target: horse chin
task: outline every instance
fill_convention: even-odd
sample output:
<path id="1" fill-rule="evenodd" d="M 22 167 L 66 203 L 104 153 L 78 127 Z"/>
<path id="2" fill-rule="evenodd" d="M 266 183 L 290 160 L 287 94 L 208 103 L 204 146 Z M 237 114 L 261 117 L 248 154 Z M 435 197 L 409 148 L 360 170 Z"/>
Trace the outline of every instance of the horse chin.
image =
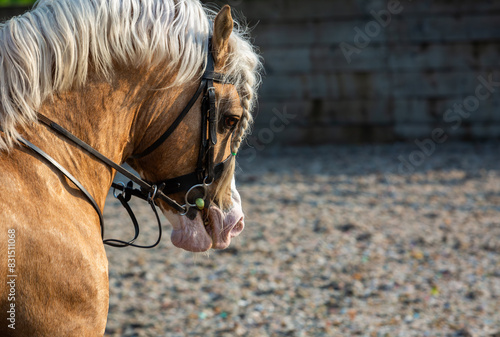
<path id="1" fill-rule="evenodd" d="M 192 221 L 187 216 L 182 216 L 169 212 L 163 212 L 172 225 L 173 229 L 171 235 L 171 242 L 177 247 L 188 251 L 197 252 L 201 252 L 209 250 L 212 246 L 212 239 L 205 229 L 203 221 L 199 213 Z"/>
<path id="2" fill-rule="evenodd" d="M 163 212 L 174 228 L 171 235 L 171 242 L 177 247 L 188 251 L 197 252 L 204 252 L 211 248 L 216 249 L 224 249 L 228 247 L 232 238 L 240 234 L 244 227 L 244 216 L 239 203 L 227 212 L 222 212 L 218 207 L 212 206 L 204 213 L 208 219 L 208 223 L 205 227 L 201 212 L 192 220 L 185 216 L 178 215 L 168 211 Z"/>

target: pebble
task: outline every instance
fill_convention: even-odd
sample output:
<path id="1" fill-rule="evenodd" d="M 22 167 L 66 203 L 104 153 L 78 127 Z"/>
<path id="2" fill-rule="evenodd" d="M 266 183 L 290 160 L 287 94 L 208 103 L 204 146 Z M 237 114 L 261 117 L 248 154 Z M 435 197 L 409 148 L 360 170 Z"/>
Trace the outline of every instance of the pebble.
<path id="1" fill-rule="evenodd" d="M 169 241 L 170 226 L 162 216 L 165 234 L 159 247 L 149 250 L 106 248 L 109 261 L 110 285 L 110 303 L 106 336 L 259 336 L 302 336 L 315 337 L 338 336 L 499 336 L 500 316 L 498 301 L 500 294 L 500 175 L 497 144 L 491 141 L 479 144 L 445 143 L 411 174 L 399 174 L 397 156 L 407 156 L 416 150 L 414 143 L 377 146 L 331 146 L 291 148 L 260 152 L 253 162 L 241 161 L 237 169 L 237 182 L 246 215 L 246 228 L 231 244 L 231 254 L 218 251 L 196 254 L 176 249 Z M 126 211 L 109 195 L 105 210 L 106 236 L 120 238 L 134 236 Z M 141 224 L 140 244 L 156 241 L 155 221 L 148 204 L 134 200 L 133 207 Z"/>

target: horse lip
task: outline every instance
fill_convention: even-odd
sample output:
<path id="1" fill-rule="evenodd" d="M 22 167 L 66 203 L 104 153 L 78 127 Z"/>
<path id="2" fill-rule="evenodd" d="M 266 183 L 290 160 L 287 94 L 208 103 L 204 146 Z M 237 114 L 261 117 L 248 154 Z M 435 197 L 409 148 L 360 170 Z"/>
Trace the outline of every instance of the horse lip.
<path id="1" fill-rule="evenodd" d="M 173 229 L 171 233 L 171 241 L 176 247 L 193 252 L 201 252 L 209 250 L 212 246 L 212 238 L 203 226 L 203 219 L 199 216 L 193 220 L 190 220 L 186 217 L 175 213 L 171 211 L 166 211 L 162 210 L 164 214 L 172 225 Z"/>

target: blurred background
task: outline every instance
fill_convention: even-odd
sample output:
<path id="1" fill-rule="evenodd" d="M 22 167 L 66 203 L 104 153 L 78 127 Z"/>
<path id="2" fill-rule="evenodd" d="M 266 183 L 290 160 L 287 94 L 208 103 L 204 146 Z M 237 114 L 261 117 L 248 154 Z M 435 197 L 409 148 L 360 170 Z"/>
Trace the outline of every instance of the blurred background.
<path id="1" fill-rule="evenodd" d="M 237 179 L 246 214 L 246 230 L 225 250 L 196 255 L 178 250 L 165 237 L 160 248 L 150 251 L 107 249 L 110 265 L 110 309 L 106 335 L 113 336 L 438 336 L 453 337 L 500 337 L 500 176 L 498 160 L 500 129 L 500 74 L 498 65 L 500 50 L 500 2 L 492 0 L 349 0 L 231 0 L 215 2 L 220 6 L 227 3 L 233 8 L 236 18 L 242 12 L 251 28 L 251 36 L 263 58 L 265 69 L 253 131 L 238 155 Z M 110 237 L 132 236 L 129 220 L 110 195 L 106 208 L 106 220 Z M 136 204 L 138 218 L 144 225 L 144 242 L 155 240 L 154 222 L 147 205 Z M 0 16 L 6 18 L 25 12 L 29 1 L 0 0 Z"/>

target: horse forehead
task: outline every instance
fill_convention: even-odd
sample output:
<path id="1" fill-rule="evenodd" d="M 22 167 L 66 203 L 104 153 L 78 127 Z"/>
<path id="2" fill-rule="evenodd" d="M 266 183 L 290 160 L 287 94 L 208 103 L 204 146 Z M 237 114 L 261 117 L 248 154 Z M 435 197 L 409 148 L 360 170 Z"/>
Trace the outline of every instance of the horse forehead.
<path id="1" fill-rule="evenodd" d="M 234 85 L 230 84 L 221 84 L 215 83 L 219 104 L 220 102 L 221 106 L 229 110 L 234 114 L 243 114 L 243 109 L 241 105 L 241 100 L 239 94 L 236 89 Z"/>

